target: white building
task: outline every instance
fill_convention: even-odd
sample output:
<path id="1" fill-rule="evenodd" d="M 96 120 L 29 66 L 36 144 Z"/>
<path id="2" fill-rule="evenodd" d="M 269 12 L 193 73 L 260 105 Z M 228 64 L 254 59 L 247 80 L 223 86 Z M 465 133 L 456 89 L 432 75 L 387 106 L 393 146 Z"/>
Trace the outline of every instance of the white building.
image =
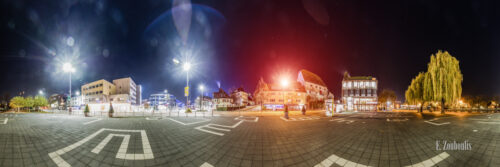
<path id="1" fill-rule="evenodd" d="M 131 104 L 136 105 L 138 101 L 137 100 L 138 89 L 136 88 L 138 87 L 136 84 L 130 77 L 125 77 L 127 78 L 122 78 L 113 80 L 113 84 L 115 85 L 116 90 L 116 94 L 126 94 L 130 96 L 126 102 Z"/>
<path id="2" fill-rule="evenodd" d="M 367 76 L 358 76 L 352 77 L 346 72 L 342 81 L 342 101 L 347 111 L 376 111 L 377 105 L 377 86 L 378 82 L 375 77 Z"/>

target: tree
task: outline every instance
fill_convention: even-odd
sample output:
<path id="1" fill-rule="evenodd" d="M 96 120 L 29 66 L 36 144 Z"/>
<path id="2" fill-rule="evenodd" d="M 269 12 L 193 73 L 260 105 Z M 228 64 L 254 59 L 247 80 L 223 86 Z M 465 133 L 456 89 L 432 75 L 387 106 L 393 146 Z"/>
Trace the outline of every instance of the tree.
<path id="1" fill-rule="evenodd" d="M 22 107 L 24 107 L 25 100 L 24 97 L 20 96 L 17 96 L 13 98 L 10 101 L 9 107 L 10 106 L 12 108 L 17 108 L 19 112 L 20 107 L 21 108 Z"/>
<path id="2" fill-rule="evenodd" d="M 24 107 L 28 108 L 28 111 L 31 111 L 31 108 L 34 107 L 35 102 L 34 101 L 33 97 L 31 96 L 27 96 L 29 97 L 25 98 L 24 105 Z"/>
<path id="3" fill-rule="evenodd" d="M 43 96 L 37 95 L 39 96 L 35 96 L 34 101 L 34 106 L 38 111 L 40 107 L 44 107 L 48 105 L 48 103 L 47 99 Z"/>
<path id="4" fill-rule="evenodd" d="M 456 102 L 461 97 L 462 91 L 462 86 L 463 76 L 459 67 L 459 62 L 456 58 L 452 56 L 446 51 L 438 51 L 435 55 L 431 55 L 431 59 L 428 65 L 428 81 L 432 84 L 423 84 L 431 87 L 425 87 L 433 91 L 428 93 L 432 101 L 437 101 L 441 102 L 441 113 L 444 114 L 445 104 L 450 103 Z"/>
<path id="5" fill-rule="evenodd" d="M 396 101 L 396 96 L 394 91 L 387 89 L 383 89 L 380 94 L 379 93 L 378 100 L 379 104 L 384 105 L 388 102 L 392 102 Z"/>
<path id="6" fill-rule="evenodd" d="M 420 104 L 420 107 L 419 112 L 422 112 L 424 104 L 427 99 L 424 98 L 424 82 L 426 74 L 422 72 L 420 72 L 412 81 L 405 93 L 405 97 L 408 103 L 413 104 Z"/>
<path id="7" fill-rule="evenodd" d="M 459 61 L 447 52 L 438 51 L 436 54 L 432 55 L 429 63 L 427 72 L 423 73 L 421 72 L 412 82 L 405 93 L 405 97 L 409 103 L 421 103 L 421 107 L 420 112 L 422 112 L 422 108 L 426 102 L 433 101 L 439 101 L 441 104 L 441 113 L 444 114 L 445 104 L 455 102 L 461 97 L 463 76 L 462 75 L 459 66 Z"/>

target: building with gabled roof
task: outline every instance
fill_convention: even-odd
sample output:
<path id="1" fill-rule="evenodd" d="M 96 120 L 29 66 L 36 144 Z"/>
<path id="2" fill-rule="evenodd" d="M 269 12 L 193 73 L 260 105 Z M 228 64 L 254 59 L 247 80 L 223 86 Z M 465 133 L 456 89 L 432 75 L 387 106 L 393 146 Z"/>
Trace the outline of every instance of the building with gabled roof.
<path id="1" fill-rule="evenodd" d="M 312 102 L 313 101 L 317 102 L 318 104 L 322 104 L 329 94 L 333 95 L 330 91 L 329 93 L 327 86 L 319 76 L 307 70 L 303 69 L 299 71 L 297 79 L 297 82 L 301 83 L 305 89 L 306 92 L 308 97 L 308 103 Z"/>

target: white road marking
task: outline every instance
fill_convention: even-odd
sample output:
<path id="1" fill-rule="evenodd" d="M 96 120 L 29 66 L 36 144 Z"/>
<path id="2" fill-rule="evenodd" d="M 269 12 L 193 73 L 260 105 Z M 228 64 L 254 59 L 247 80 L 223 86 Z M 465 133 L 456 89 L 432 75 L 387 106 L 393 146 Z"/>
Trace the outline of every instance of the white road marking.
<path id="1" fill-rule="evenodd" d="M 332 119 L 328 121 L 335 121 L 341 123 L 346 122 L 346 124 L 350 124 L 356 121 L 352 120 L 347 120 L 343 118 L 338 118 L 340 119 Z"/>
<path id="2" fill-rule="evenodd" d="M 424 122 L 434 125 L 439 126 L 449 124 L 451 123 L 449 122 L 437 123 L 429 121 L 424 121 Z"/>
<path id="3" fill-rule="evenodd" d="M 337 156 L 338 155 L 333 154 L 327 158 L 320 163 L 314 166 L 315 167 L 329 167 L 333 165 L 334 163 L 340 166 L 358 166 L 363 167 L 367 165 L 365 165 L 353 162 Z"/>
<path id="4" fill-rule="evenodd" d="M 479 130 L 473 130 L 473 132 L 477 132 Z"/>
<path id="5" fill-rule="evenodd" d="M 239 116 L 241 117 L 237 117 L 233 120 L 242 120 L 246 122 L 258 122 L 259 118 L 260 117 L 247 117 Z M 253 120 L 248 120 L 244 118 L 253 118 Z"/>
<path id="6" fill-rule="evenodd" d="M 225 131 L 230 131 L 230 129 L 216 128 L 218 127 L 231 128 L 235 128 L 241 124 L 241 123 L 245 121 L 241 120 L 235 124 L 231 126 L 222 125 L 216 124 L 209 124 L 196 127 L 194 128 L 196 129 L 205 132 L 210 133 L 216 135 L 222 136 L 225 134 L 221 133 L 208 130 L 205 129 L 207 128 L 216 130 Z"/>
<path id="7" fill-rule="evenodd" d="M 491 122 L 481 121 L 477 121 L 478 123 L 489 124 L 500 124 L 500 122 Z"/>
<path id="8" fill-rule="evenodd" d="M 161 120 L 161 118 L 156 118 L 158 117 L 152 118 L 147 117 L 144 119 L 149 120 Z"/>
<path id="9" fill-rule="evenodd" d="M 167 118 L 170 120 L 183 125 L 185 126 L 190 125 L 196 124 L 204 122 L 210 121 L 210 119 L 205 119 L 204 117 L 202 121 L 193 122 L 189 123 L 185 123 L 171 118 Z"/>
<path id="10" fill-rule="evenodd" d="M 66 162 L 61 156 L 62 155 L 82 145 L 98 135 L 99 134 L 104 131 L 123 132 L 141 132 L 142 146 L 145 154 L 123 154 L 123 150 L 119 150 L 116 158 L 122 157 L 125 155 L 123 159 L 132 160 L 137 160 L 152 159 L 154 158 L 148 138 L 146 134 L 145 130 L 131 130 L 115 129 L 111 129 L 103 128 L 96 132 L 79 141 L 75 143 L 55 151 L 48 154 L 51 159 L 55 162 L 57 166 L 62 167 L 70 167 L 71 165 Z M 105 144 L 101 145 L 109 136 L 109 141 L 111 138 L 108 134 L 108 137 L 104 139 L 104 141 L 99 144 L 92 152 L 99 151 L 95 149 L 100 146 L 104 147 Z M 120 149 L 124 148 L 125 143 L 129 144 L 125 140 L 125 138 L 120 147 Z M 117 134 L 112 134 L 115 135 Z"/>
<path id="11" fill-rule="evenodd" d="M 217 124 L 213 124 L 213 123 L 195 127 L 195 129 L 208 133 L 220 136 L 222 136 L 225 134 L 223 133 L 217 132 L 209 130 L 207 129 L 210 129 L 228 132 L 231 130 L 229 129 L 233 129 L 239 126 L 241 123 L 246 122 L 258 122 L 258 117 L 249 117 L 251 118 L 255 118 L 252 120 L 243 119 L 247 117 L 239 116 L 241 117 L 237 117 L 233 120 L 240 120 L 240 121 L 231 126 Z"/>
<path id="12" fill-rule="evenodd" d="M 410 120 L 408 118 L 402 119 L 392 119 L 392 120 L 388 118 L 385 120 L 388 122 L 402 122 Z"/>
<path id="13" fill-rule="evenodd" d="M 449 158 L 449 154 L 445 152 L 443 152 L 438 155 L 437 155 L 432 158 L 426 160 L 419 163 L 418 163 L 411 165 L 406 166 L 406 167 L 419 166 L 427 167 L 431 167 L 435 165 L 441 161 L 447 158 L 448 156 Z"/>
<path id="14" fill-rule="evenodd" d="M 0 123 L 1 124 L 7 124 L 8 120 L 8 118 L 5 118 L 3 122 L 4 123 Z"/>
<path id="15" fill-rule="evenodd" d="M 317 116 L 304 117 L 300 117 L 292 118 L 287 119 L 282 116 L 280 118 L 283 120 L 287 122 L 290 121 L 301 121 L 316 120 L 321 118 Z"/>
<path id="16" fill-rule="evenodd" d="M 83 123 L 85 125 L 91 124 L 92 123 L 102 120 L 102 118 L 101 118 L 87 122 Z"/>
<path id="17" fill-rule="evenodd" d="M 210 164 L 207 162 L 203 163 L 200 167 L 214 167 L 214 166 Z"/>

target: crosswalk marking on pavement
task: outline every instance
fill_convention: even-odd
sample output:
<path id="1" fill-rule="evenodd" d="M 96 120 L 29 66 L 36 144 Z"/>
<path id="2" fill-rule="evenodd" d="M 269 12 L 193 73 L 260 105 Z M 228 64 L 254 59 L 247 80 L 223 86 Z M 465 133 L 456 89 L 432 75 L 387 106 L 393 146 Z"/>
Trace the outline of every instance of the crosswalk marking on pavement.
<path id="1" fill-rule="evenodd" d="M 287 122 L 290 121 L 302 121 L 317 120 L 321 118 L 317 116 L 312 116 L 310 117 L 299 117 L 293 118 L 295 117 L 290 117 L 289 119 L 283 118 L 285 117 L 281 117 L 279 118 Z"/>

